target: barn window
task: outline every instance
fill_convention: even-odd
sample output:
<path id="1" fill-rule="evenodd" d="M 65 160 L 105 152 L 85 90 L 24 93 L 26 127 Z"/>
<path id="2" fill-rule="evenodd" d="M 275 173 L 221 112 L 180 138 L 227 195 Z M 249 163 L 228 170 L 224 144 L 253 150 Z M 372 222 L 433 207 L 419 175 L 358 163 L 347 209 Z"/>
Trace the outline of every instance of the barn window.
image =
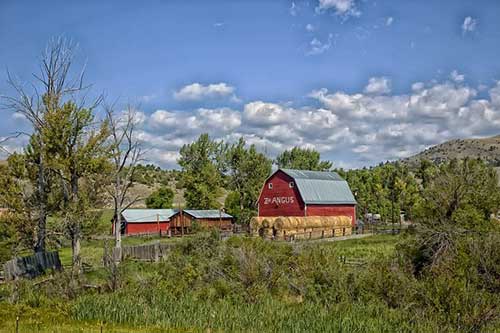
<path id="1" fill-rule="evenodd" d="M 268 183 L 268 188 L 271 189 L 273 188 L 273 184 L 272 183 Z"/>
<path id="2" fill-rule="evenodd" d="M 292 188 L 295 186 L 294 182 L 292 181 L 293 182 L 289 182 L 289 187 Z"/>

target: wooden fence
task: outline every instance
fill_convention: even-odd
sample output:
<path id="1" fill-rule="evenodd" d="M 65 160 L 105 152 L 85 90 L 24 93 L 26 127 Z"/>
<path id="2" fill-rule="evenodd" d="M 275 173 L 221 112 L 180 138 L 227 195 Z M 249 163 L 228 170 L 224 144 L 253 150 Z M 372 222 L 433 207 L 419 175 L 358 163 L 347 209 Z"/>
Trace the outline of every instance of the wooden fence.
<path id="1" fill-rule="evenodd" d="M 162 257 L 166 255 L 172 245 L 162 244 L 160 242 L 156 242 L 152 244 L 132 246 L 123 246 L 120 248 L 112 248 L 112 258 L 116 261 L 114 262 L 121 261 L 128 258 L 132 259 L 149 261 L 158 262 Z"/>
<path id="2" fill-rule="evenodd" d="M 21 257 L 17 257 L 8 261 L 3 265 L 4 271 L 4 278 L 7 280 L 12 280 L 21 277 L 33 278 L 43 274 L 46 271 L 50 269 L 55 270 L 61 270 L 62 268 L 61 262 L 57 250 L 52 252 L 40 252 L 30 256 Z"/>

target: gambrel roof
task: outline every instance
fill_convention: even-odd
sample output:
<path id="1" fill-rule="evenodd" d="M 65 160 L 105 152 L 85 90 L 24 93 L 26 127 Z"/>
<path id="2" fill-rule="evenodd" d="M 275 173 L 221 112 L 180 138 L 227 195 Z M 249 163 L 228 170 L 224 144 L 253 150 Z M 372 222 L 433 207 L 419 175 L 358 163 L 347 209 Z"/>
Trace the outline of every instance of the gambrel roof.
<path id="1" fill-rule="evenodd" d="M 335 172 L 313 171 L 306 170 L 280 169 L 275 172 L 281 171 L 293 179 L 302 198 L 305 204 L 356 204 L 356 201 L 349 187 L 348 183 Z"/>

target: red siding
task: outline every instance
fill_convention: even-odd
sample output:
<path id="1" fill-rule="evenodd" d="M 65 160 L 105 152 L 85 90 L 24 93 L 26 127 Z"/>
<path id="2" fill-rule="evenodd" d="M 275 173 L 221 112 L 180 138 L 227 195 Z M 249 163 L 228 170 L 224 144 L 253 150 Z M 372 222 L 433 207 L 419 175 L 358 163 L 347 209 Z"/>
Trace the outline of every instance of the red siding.
<path id="1" fill-rule="evenodd" d="M 299 192 L 296 187 L 290 188 L 288 184 L 294 180 L 280 170 L 269 179 L 265 183 L 258 201 L 259 212 L 259 216 L 347 216 L 351 217 L 354 226 L 356 217 L 355 205 L 318 205 L 308 204 L 306 209 Z M 273 188 L 269 189 L 268 184 L 273 183 Z"/>
<path id="2" fill-rule="evenodd" d="M 258 202 L 259 208 L 259 216 L 303 216 L 305 215 L 303 202 L 296 187 L 290 188 L 289 183 L 293 181 L 293 179 L 281 171 L 278 171 L 269 179 L 265 183 Z M 272 189 L 269 189 L 268 184 L 272 182 Z"/>
<path id="3" fill-rule="evenodd" d="M 144 234 L 153 233 L 158 233 L 160 228 L 162 233 L 164 233 L 168 231 L 169 227 L 169 222 L 160 222 L 158 227 L 158 222 L 152 222 L 150 223 L 128 223 L 126 224 L 125 233 L 127 235 Z"/>
<path id="4" fill-rule="evenodd" d="M 347 216 L 351 217 L 353 226 L 355 224 L 356 218 L 356 214 L 355 205 L 307 205 L 307 216 Z"/>

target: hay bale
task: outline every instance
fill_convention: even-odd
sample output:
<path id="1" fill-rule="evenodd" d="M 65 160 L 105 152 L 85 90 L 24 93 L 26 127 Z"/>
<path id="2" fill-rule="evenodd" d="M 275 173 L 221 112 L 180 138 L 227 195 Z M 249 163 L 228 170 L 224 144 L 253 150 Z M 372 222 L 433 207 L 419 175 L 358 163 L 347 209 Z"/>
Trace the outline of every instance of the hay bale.
<path id="1" fill-rule="evenodd" d="M 335 228 L 334 231 L 334 237 L 339 237 L 343 236 L 343 228 Z"/>
<path id="2" fill-rule="evenodd" d="M 319 239 L 324 237 L 323 234 L 323 230 L 314 229 L 311 233 L 311 238 L 314 239 Z"/>

